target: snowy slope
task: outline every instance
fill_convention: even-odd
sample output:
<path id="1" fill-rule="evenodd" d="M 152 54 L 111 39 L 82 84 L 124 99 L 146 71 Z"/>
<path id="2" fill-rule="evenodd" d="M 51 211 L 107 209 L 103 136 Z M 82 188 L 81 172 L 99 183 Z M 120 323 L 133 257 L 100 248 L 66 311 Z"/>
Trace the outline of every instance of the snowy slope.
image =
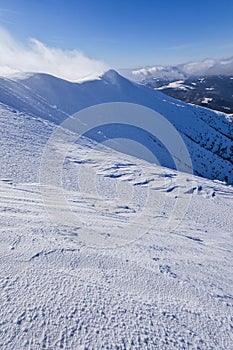
<path id="1" fill-rule="evenodd" d="M 211 179 L 217 179 L 233 184 L 232 162 L 233 156 L 232 140 L 233 130 L 233 123 L 222 113 L 215 112 L 204 108 L 180 102 L 161 93 L 129 81 L 111 70 L 96 80 L 80 83 L 72 83 L 44 74 L 32 74 L 25 77 L 10 79 L 0 78 L 0 101 L 22 112 L 59 124 L 71 115 L 87 107 L 102 103 L 113 102 L 124 102 L 135 103 L 150 108 L 164 116 L 167 120 L 173 124 L 182 137 L 191 156 L 193 164 L 194 173 Z M 155 138 L 140 132 L 136 137 L 139 142 L 152 151 L 156 156 L 162 152 L 159 163 L 164 166 L 172 167 L 170 160 L 165 156 L 160 143 Z M 127 153 L 127 149 L 120 143 L 116 149 Z M 118 133 L 118 137 L 124 132 L 122 128 Z M 92 134 L 92 137 L 97 139 L 98 134 Z M 107 132 L 114 134 L 114 128 Z M 136 151 L 135 156 L 139 156 Z"/>
<path id="2" fill-rule="evenodd" d="M 232 215 L 233 195 L 232 187 L 147 163 L 141 160 L 97 146 L 93 141 L 83 139 L 78 143 L 68 145 L 69 152 L 63 165 L 63 192 L 69 204 L 69 210 L 78 215 L 76 227 L 63 219 L 67 207 L 57 201 L 51 208 L 45 206 L 43 187 L 39 182 L 40 163 L 44 146 L 56 126 L 51 122 L 16 111 L 9 107 L 0 105 L 0 145 L 1 157 L 0 180 L 0 216 L 1 320 L 0 347 L 5 350 L 20 349 L 161 349 L 165 350 L 190 349 L 213 349 L 224 350 L 233 348 L 232 325 L 233 292 L 232 287 L 232 235 L 233 219 Z M 118 247 L 114 244 L 114 232 L 126 227 L 125 244 Z M 59 142 L 54 150 L 54 157 L 58 156 L 66 145 Z M 53 221 L 48 215 L 51 209 L 56 211 L 57 221 Z M 176 224 L 171 229 L 169 224 L 172 215 Z M 182 221 L 184 205 L 186 213 Z"/>

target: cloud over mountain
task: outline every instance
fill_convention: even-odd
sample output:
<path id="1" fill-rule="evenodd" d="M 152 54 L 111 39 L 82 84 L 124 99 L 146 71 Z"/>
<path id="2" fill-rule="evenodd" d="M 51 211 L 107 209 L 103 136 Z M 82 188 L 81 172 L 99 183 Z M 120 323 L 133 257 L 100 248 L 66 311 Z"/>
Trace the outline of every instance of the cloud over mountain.
<path id="1" fill-rule="evenodd" d="M 77 81 L 86 77 L 90 77 L 98 75 L 107 69 L 107 65 L 100 61 L 88 57 L 83 53 L 77 50 L 61 50 L 63 49 L 48 46 L 34 38 L 30 39 L 27 45 L 24 44 L 15 39 L 10 33 L 3 28 L 0 28 L 0 75 L 7 75 L 12 73 L 27 72 L 39 72 L 51 74 L 64 79 L 72 81 Z"/>

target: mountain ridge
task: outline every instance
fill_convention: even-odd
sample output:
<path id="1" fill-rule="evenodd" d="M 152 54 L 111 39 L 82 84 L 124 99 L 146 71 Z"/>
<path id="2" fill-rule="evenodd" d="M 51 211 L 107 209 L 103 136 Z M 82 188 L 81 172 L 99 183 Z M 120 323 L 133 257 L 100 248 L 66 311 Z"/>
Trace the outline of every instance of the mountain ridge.
<path id="1" fill-rule="evenodd" d="M 5 104 L 15 109 L 59 124 L 73 114 L 85 108 L 95 105 L 112 102 L 124 102 L 138 104 L 150 108 L 164 116 L 179 132 L 191 156 L 193 164 L 194 174 L 210 178 L 233 183 L 232 165 L 233 153 L 232 141 L 233 129 L 233 124 L 225 114 L 214 112 L 205 108 L 187 104 L 169 97 L 158 91 L 154 91 L 148 87 L 137 84 L 123 77 L 113 70 L 110 70 L 97 79 L 81 83 L 73 83 L 48 75 L 39 73 L 29 76 L 25 79 L 18 79 L 0 78 L 0 101 Z M 154 149 L 155 156 L 161 149 L 157 140 L 148 136 L 147 147 Z M 169 161 L 163 159 L 162 166 L 170 166 Z M 139 139 L 144 140 L 145 136 L 139 134 Z M 122 147 L 122 151 L 127 153 L 127 149 Z"/>

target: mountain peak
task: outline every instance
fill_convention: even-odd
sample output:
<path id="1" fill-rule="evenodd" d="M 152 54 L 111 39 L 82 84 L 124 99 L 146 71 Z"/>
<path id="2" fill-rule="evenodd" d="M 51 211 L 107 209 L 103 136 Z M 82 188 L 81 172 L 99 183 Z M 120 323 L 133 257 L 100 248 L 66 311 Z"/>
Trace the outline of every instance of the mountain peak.
<path id="1" fill-rule="evenodd" d="M 119 81 L 124 80 L 124 78 L 116 71 L 112 69 L 111 69 L 107 71 L 100 77 L 104 80 L 109 83 L 113 84 Z"/>

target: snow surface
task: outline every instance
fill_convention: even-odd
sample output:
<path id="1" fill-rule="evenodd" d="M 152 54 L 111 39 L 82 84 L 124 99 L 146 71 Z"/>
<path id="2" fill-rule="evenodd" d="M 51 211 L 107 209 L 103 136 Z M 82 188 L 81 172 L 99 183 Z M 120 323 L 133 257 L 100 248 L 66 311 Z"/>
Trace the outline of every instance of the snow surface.
<path id="1" fill-rule="evenodd" d="M 233 188 L 218 181 L 211 181 L 152 164 L 116 152 L 85 138 L 74 144 L 57 143 L 54 149 L 54 159 L 67 147 L 68 151 L 63 166 L 63 192 L 72 213 L 77 215 L 77 227 L 62 219 L 68 209 L 58 202 L 51 208 L 44 206 L 43 187 L 40 183 L 40 163 L 44 148 L 56 125 L 47 119 L 34 116 L 1 104 L 0 109 L 0 144 L 1 150 L 0 187 L 0 213 L 1 319 L 0 347 L 5 350 L 20 349 L 158 349 L 213 349 L 224 350 L 233 348 L 233 313 L 232 266 Z M 126 228 L 125 243 L 117 247 L 113 236 L 122 227 Z M 211 112 L 202 109 L 204 122 L 200 126 L 208 125 L 208 115 L 216 116 Z M 60 98 L 48 96 L 50 102 L 59 107 Z M 56 212 L 57 221 L 51 220 L 49 213 L 50 209 Z M 139 222 L 133 231 L 132 226 L 138 217 Z M 169 219 L 173 216 L 174 220 L 171 228 Z M 103 84 L 107 84 L 111 90 L 111 84 L 105 80 Z M 223 121 L 223 115 L 219 113 L 219 119 Z M 169 98 L 168 111 L 172 106 Z M 190 110 L 200 111 L 190 106 Z M 158 105 L 165 106 L 161 101 Z M 136 234 L 139 227 L 140 235 Z"/>
<path id="2" fill-rule="evenodd" d="M 202 103 L 206 103 L 207 104 L 213 100 L 213 98 L 204 97 L 202 101 Z"/>

